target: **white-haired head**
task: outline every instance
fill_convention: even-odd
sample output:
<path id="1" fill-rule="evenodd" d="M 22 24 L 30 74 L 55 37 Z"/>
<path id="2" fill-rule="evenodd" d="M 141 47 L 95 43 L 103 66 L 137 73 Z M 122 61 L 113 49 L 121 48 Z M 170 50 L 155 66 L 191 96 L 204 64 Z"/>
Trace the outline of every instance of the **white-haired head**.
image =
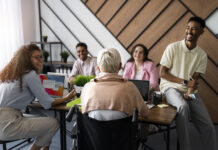
<path id="1" fill-rule="evenodd" d="M 108 49 L 104 49 L 99 52 L 97 59 L 97 63 L 99 68 L 101 72 L 116 73 L 118 73 L 120 69 L 121 65 L 121 57 L 118 51 L 114 48 L 110 48 Z"/>

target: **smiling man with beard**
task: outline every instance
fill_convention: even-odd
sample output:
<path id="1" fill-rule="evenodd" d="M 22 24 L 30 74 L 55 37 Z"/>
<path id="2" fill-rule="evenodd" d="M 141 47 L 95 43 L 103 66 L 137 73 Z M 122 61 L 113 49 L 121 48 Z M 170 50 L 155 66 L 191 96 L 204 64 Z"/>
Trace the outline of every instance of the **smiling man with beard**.
<path id="1" fill-rule="evenodd" d="M 215 130 L 213 124 L 204 104 L 199 96 L 197 89 L 198 85 L 197 80 L 199 79 L 200 75 L 205 73 L 207 64 L 207 55 L 197 44 L 198 38 L 203 34 L 204 30 L 205 24 L 204 20 L 199 17 L 191 17 L 188 21 L 185 32 L 185 39 L 171 44 L 167 47 L 164 53 L 160 62 L 161 65 L 160 70 L 160 75 L 161 79 L 160 88 L 165 95 L 167 102 L 177 108 L 178 114 L 176 120 L 177 128 L 177 132 L 182 150 L 191 150 L 190 143 L 190 139 L 189 135 L 188 126 L 189 120 L 193 120 L 192 121 L 199 132 L 201 137 L 203 149 L 217 150 L 216 135 Z"/>

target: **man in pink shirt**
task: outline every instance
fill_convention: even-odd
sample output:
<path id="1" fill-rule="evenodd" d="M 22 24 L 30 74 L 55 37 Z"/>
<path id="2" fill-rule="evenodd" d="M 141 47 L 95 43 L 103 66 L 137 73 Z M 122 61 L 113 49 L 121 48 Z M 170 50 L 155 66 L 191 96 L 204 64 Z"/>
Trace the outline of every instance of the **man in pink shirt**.
<path id="1" fill-rule="evenodd" d="M 97 61 L 96 59 L 92 57 L 88 57 L 88 53 L 87 46 L 85 43 L 78 43 L 76 46 L 77 54 L 78 58 L 75 62 L 73 66 L 73 68 L 70 74 L 70 82 L 72 83 L 74 81 L 74 77 L 77 75 L 84 75 L 88 76 L 93 75 L 97 76 L 99 72 L 97 68 Z"/>

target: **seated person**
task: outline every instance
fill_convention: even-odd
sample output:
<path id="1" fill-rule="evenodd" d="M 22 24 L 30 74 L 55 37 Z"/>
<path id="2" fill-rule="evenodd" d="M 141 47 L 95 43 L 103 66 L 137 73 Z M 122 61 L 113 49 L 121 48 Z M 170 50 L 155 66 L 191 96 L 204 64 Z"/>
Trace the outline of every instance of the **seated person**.
<path id="1" fill-rule="evenodd" d="M 77 54 L 78 58 L 75 62 L 73 66 L 73 68 L 70 74 L 70 80 L 71 86 L 74 80 L 75 80 L 75 76 L 78 75 L 84 75 L 88 76 L 93 75 L 97 76 L 99 72 L 97 68 L 97 63 L 96 59 L 92 57 L 88 57 L 88 53 L 87 46 L 85 43 L 78 43 L 76 46 Z"/>
<path id="2" fill-rule="evenodd" d="M 147 58 L 148 54 L 148 50 L 147 49 L 144 45 L 140 44 L 138 44 L 134 46 L 131 53 L 131 57 L 127 62 L 124 69 L 123 77 L 127 79 L 146 80 L 150 81 L 150 88 L 152 88 L 157 91 L 159 91 L 159 87 L 158 80 L 159 78 L 157 69 L 155 65 L 151 60 Z"/>
<path id="3" fill-rule="evenodd" d="M 36 117 L 32 118 L 23 116 L 21 111 L 25 109 L 30 102 L 37 98 L 42 106 L 46 109 L 64 102 L 72 98 L 76 95 L 75 90 L 71 92 L 66 96 L 62 98 L 57 98 L 53 99 L 46 93 L 42 85 L 38 74 L 41 70 L 43 61 L 43 58 L 39 47 L 33 44 L 23 46 L 17 51 L 12 59 L 3 69 L 0 73 L 0 94 L 1 92 L 0 101 L 0 140 L 14 140 L 26 138 L 36 138 L 33 144 L 31 145 L 30 150 L 38 150 L 41 148 L 44 150 L 48 150 L 52 138 L 55 134 L 59 127 L 59 123 L 55 118 L 49 117 Z"/>
<path id="4" fill-rule="evenodd" d="M 121 68 L 121 58 L 119 53 L 116 49 L 112 48 L 111 49 L 101 50 L 97 58 L 98 68 L 100 72 L 99 76 L 92 80 L 84 86 L 81 96 L 82 110 L 83 115 L 88 113 L 89 117 L 99 120 L 112 120 L 124 118 L 128 116 L 132 116 L 133 108 L 137 108 L 139 113 L 139 117 L 146 117 L 148 114 L 148 108 L 144 102 L 144 101 L 138 90 L 134 84 L 118 75 L 118 73 Z"/>

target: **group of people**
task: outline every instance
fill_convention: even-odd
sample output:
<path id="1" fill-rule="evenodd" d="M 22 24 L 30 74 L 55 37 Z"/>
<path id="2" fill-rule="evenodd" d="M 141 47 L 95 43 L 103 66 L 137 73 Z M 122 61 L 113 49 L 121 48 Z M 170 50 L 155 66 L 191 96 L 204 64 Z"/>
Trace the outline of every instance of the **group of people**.
<path id="1" fill-rule="evenodd" d="M 178 115 L 176 119 L 177 131 L 182 148 L 183 150 L 191 150 L 188 128 L 188 124 L 190 120 L 194 123 L 201 136 L 203 146 L 208 149 L 213 150 L 217 149 L 216 133 L 213 124 L 207 111 L 197 91 L 199 76 L 206 72 L 207 57 L 206 53 L 196 44 L 199 37 L 204 31 L 205 23 L 200 17 L 192 17 L 188 20 L 185 32 L 185 39 L 181 41 L 170 44 L 164 52 L 160 64 L 160 68 L 159 75 L 156 66 L 148 57 L 148 49 L 142 44 L 138 44 L 133 47 L 130 58 L 125 65 L 124 69 L 123 76 L 117 75 L 122 66 L 120 53 L 114 48 L 110 48 L 101 50 L 96 59 L 88 56 L 88 49 L 86 43 L 79 43 L 76 47 L 78 59 L 74 64 L 71 74 L 70 82 L 73 83 L 75 76 L 80 74 L 87 75 L 95 75 L 96 77 L 84 86 L 81 94 L 82 108 L 82 113 L 87 114 L 91 117 L 100 120 L 111 120 L 124 118 L 132 115 L 133 109 L 137 107 L 140 117 L 147 117 L 149 110 L 138 90 L 134 84 L 127 79 L 145 80 L 149 80 L 151 89 L 160 90 L 165 96 L 168 103 L 177 108 Z M 74 89 L 66 97 L 53 99 L 44 90 L 42 86 L 38 75 L 42 67 L 43 58 L 39 48 L 34 44 L 25 45 L 20 48 L 6 67 L 0 73 L 0 140 L 11 140 L 25 138 L 37 138 L 31 146 L 29 150 L 49 149 L 49 145 L 60 124 L 55 119 L 50 117 L 42 117 L 32 118 L 23 116 L 22 111 L 36 96 L 44 108 L 49 108 L 56 105 L 73 98 L 76 94 Z M 161 80 L 159 89 L 159 76 Z"/>

